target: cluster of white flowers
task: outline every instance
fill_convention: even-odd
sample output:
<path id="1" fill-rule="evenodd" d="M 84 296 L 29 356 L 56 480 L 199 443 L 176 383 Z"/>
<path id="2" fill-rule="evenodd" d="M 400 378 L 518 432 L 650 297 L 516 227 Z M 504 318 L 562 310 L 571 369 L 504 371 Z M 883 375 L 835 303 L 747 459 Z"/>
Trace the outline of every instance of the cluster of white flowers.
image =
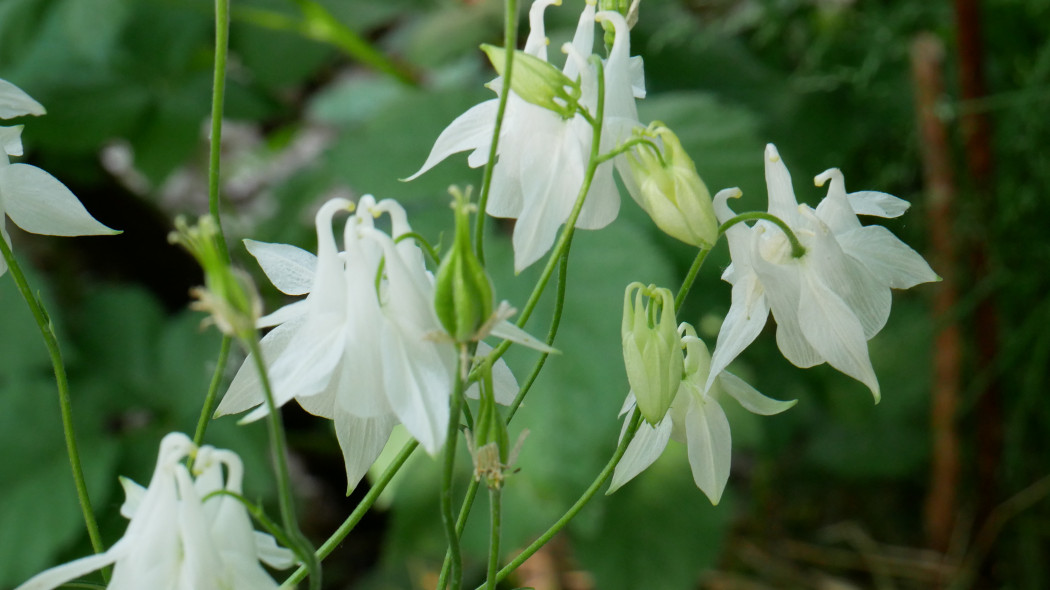
<path id="1" fill-rule="evenodd" d="M 338 249 L 332 225 L 335 213 L 354 209 L 352 202 L 339 198 L 325 202 L 316 215 L 318 250 L 317 256 L 291 245 L 246 241 L 247 247 L 277 289 L 289 295 L 306 295 L 305 299 L 290 304 L 261 319 L 258 327 L 274 327 L 261 342 L 278 407 L 294 398 L 307 412 L 333 420 L 347 469 L 348 489 L 355 487 L 382 450 L 396 424 L 400 423 L 433 455 L 443 446 L 449 417 L 449 398 L 459 357 L 451 339 L 446 336 L 434 310 L 434 279 L 425 265 L 423 252 L 413 239 L 401 239 L 412 231 L 404 209 L 393 200 L 376 201 L 368 194 L 360 200 L 344 226 L 342 252 Z M 237 413 L 259 406 L 245 418 L 250 421 L 265 416 L 264 394 L 253 358 L 246 359 L 218 408 L 217 415 Z M 504 362 L 495 366 L 497 400 L 507 403 L 518 389 Z M 390 234 L 374 226 L 375 219 L 385 213 L 390 219 Z"/>
<path id="2" fill-rule="evenodd" d="M 291 567 L 295 562 L 292 552 L 278 546 L 272 536 L 253 530 L 246 508 L 233 494 L 240 496 L 243 467 L 236 453 L 205 446 L 198 449 L 188 437 L 180 433 L 171 433 L 162 440 L 155 470 L 147 489 L 127 479 L 121 479 L 127 497 L 120 511 L 130 521 L 124 536 L 104 553 L 82 558 L 43 572 L 19 586 L 16 590 L 50 590 L 95 570 L 114 564 L 109 590 L 265 590 L 279 587 L 259 562 L 280 569 Z M 188 459 L 193 467 L 183 464 Z"/>
<path id="3" fill-rule="evenodd" d="M 592 125 L 578 112 L 567 118 L 548 109 L 530 103 L 512 92 L 508 98 L 500 135 L 487 213 L 495 217 L 517 218 L 513 238 L 516 271 L 523 270 L 544 255 L 554 243 L 558 228 L 567 221 L 582 185 L 593 141 Z M 605 101 L 601 145 L 603 153 L 619 144 L 638 125 L 635 98 L 645 97 L 641 58 L 630 56 L 629 31 L 623 16 L 613 11 L 595 12 L 594 0 L 587 0 L 572 41 L 562 48 L 568 55 L 562 71 L 569 80 L 578 80 L 582 93 L 578 103 L 592 114 L 597 111 L 598 92 L 597 69 L 586 60 L 593 52 L 595 23 L 606 20 L 612 23 L 616 31 L 615 41 L 604 64 Z M 423 167 L 409 178 L 415 178 L 453 153 L 472 150 L 467 162 L 474 167 L 486 164 L 491 147 L 499 99 L 492 99 L 475 106 L 453 121 L 439 136 Z M 613 180 L 611 162 L 598 167 L 576 226 L 585 229 L 600 229 L 615 220 L 619 210 L 619 195 Z M 530 30 L 524 53 L 548 61 L 543 15 L 546 7 L 560 3 L 554 0 L 537 0 L 530 9 Z M 488 86 L 498 91 L 501 86 L 499 78 Z M 623 169 L 627 160 L 618 157 L 615 164 Z"/>
<path id="4" fill-rule="evenodd" d="M 61 236 L 108 235 L 120 233 L 96 221 L 67 187 L 44 170 L 28 164 L 10 162 L 10 156 L 23 156 L 23 148 L 21 140 L 22 125 L 12 126 L 0 126 L 0 234 L 7 244 L 11 244 L 6 228 L 6 217 L 10 217 L 17 226 L 30 233 Z M 44 107 L 15 85 L 0 78 L 0 120 L 30 115 L 39 116 L 46 113 Z M 7 263 L 0 258 L 0 276 L 7 271 Z"/>

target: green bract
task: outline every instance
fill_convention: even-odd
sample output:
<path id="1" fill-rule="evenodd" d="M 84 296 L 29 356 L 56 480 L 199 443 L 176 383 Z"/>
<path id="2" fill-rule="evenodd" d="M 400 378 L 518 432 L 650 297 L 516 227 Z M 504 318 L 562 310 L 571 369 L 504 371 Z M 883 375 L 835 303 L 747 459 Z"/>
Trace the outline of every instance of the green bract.
<path id="1" fill-rule="evenodd" d="M 684 365 L 681 342 L 677 329 L 673 297 L 667 288 L 647 287 L 637 282 L 629 284 L 625 292 L 622 334 L 624 359 L 629 382 L 636 397 L 638 406 L 645 420 L 653 425 L 663 419 L 674 398 L 682 379 Z M 648 305 L 643 307 L 643 297 L 648 297 Z"/>
<path id="2" fill-rule="evenodd" d="M 682 147 L 676 135 L 661 123 L 655 122 L 643 131 L 636 131 L 636 137 L 659 139 L 662 144 L 662 153 L 657 153 L 652 143 L 642 143 L 627 154 L 633 180 L 626 183 L 632 196 L 649 215 L 662 231 L 686 243 L 699 247 L 711 248 L 717 238 L 718 223 L 713 209 L 711 196 L 705 184 L 699 176 L 693 162 Z"/>
<path id="3" fill-rule="evenodd" d="M 514 54 L 513 74 L 511 78 L 511 88 L 519 96 L 526 101 L 559 114 L 564 119 L 572 118 L 576 113 L 580 97 L 582 93 L 580 83 L 571 79 L 548 62 L 517 49 Z M 493 66 L 501 77 L 505 75 L 505 59 L 506 53 L 504 48 L 483 44 L 481 48 L 489 58 Z"/>
<path id="4" fill-rule="evenodd" d="M 458 342 L 466 342 L 477 339 L 478 331 L 489 319 L 493 311 L 493 287 L 490 279 L 475 254 L 471 243 L 469 213 L 473 207 L 469 202 L 469 197 L 454 186 L 450 191 L 455 199 L 452 205 L 455 211 L 456 226 L 453 246 L 442 261 L 437 271 L 434 296 L 435 307 L 438 318 L 447 332 Z"/>

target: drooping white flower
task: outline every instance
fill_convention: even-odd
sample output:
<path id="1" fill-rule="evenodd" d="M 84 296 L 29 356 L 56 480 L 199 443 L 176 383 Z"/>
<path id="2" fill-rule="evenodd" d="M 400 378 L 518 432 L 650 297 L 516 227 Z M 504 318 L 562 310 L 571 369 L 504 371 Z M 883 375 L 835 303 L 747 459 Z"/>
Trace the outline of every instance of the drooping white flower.
<path id="1" fill-rule="evenodd" d="M 770 214 L 778 217 L 790 227 L 807 251 L 802 257 L 794 258 L 786 234 L 772 222 L 762 220 L 751 227 L 737 223 L 726 232 L 733 261 L 722 278 L 733 285 L 732 304 L 720 331 L 712 362 L 712 373 L 723 370 L 760 333 L 771 310 L 777 325 L 777 343 L 786 359 L 804 369 L 824 362 L 869 386 L 877 402 L 881 392 L 868 355 L 867 342 L 881 330 L 889 316 L 891 301 L 890 288 L 906 288 L 938 278 L 921 256 L 881 226 L 861 226 L 857 214 L 895 218 L 909 207 L 905 201 L 884 193 L 865 191 L 846 195 L 842 174 L 835 168 L 822 173 L 816 180 L 818 187 L 831 180 L 828 196 L 814 209 L 796 202 L 789 173 L 772 143 L 766 147 L 765 162 Z M 726 201 L 741 194 L 735 188 L 722 191 L 713 200 L 720 223 L 734 216 Z"/>
<path id="2" fill-rule="evenodd" d="M 686 352 L 684 377 L 669 410 L 664 418 L 654 426 L 643 420 L 614 472 L 608 493 L 613 492 L 655 462 L 672 438 L 687 445 L 688 456 L 695 483 L 714 504 L 718 503 L 728 480 L 731 457 L 731 435 L 728 421 L 720 403 L 728 395 L 750 412 L 761 415 L 773 415 L 784 411 L 795 405 L 796 401 L 781 401 L 766 397 L 738 377 L 726 371 L 717 372 L 708 387 L 711 364 L 711 357 L 706 345 L 696 334 L 692 326 L 683 322 L 678 329 Z M 628 397 L 620 415 L 630 415 L 636 406 L 633 391 Z"/>
<path id="3" fill-rule="evenodd" d="M 0 234 L 9 245 L 10 239 L 6 229 L 6 216 L 26 232 L 60 236 L 109 235 L 121 233 L 100 223 L 91 216 L 72 192 L 52 175 L 35 166 L 10 162 L 10 156 L 21 156 L 23 152 L 21 137 L 22 126 L 0 127 Z M 42 106 L 13 84 L 0 78 L 0 118 L 9 118 L 27 115 L 43 115 L 45 111 Z M 7 270 L 7 263 L 0 258 L 0 276 Z"/>
<path id="4" fill-rule="evenodd" d="M 565 118 L 550 110 L 528 103 L 513 92 L 508 98 L 498 149 L 498 162 L 494 169 L 491 192 L 486 209 L 489 215 L 517 219 L 513 238 L 516 271 L 522 270 L 543 256 L 553 244 L 559 227 L 567 221 L 582 185 L 593 139 L 592 128 L 580 114 Z M 588 1 L 580 17 L 573 41 L 565 47 L 568 57 L 562 70 L 569 79 L 579 79 L 582 91 L 579 103 L 595 114 L 597 105 L 597 72 L 586 60 L 593 51 L 595 20 L 610 20 L 616 29 L 615 42 L 604 65 L 606 94 L 601 147 L 607 151 L 629 136 L 633 127 L 638 125 L 634 100 L 645 95 L 640 58 L 629 57 L 629 30 L 621 15 L 614 12 L 596 13 L 593 0 Z M 472 150 L 467 162 L 473 167 L 487 164 L 499 99 L 491 99 L 470 109 L 451 123 L 439 136 L 422 168 L 408 179 L 415 178 L 453 153 Z M 619 212 L 619 198 L 612 176 L 612 165 L 606 162 L 598 168 L 576 226 L 585 229 L 599 229 L 611 223 Z M 543 18 L 545 7 L 559 3 L 552 0 L 536 0 L 530 10 L 530 33 L 523 51 L 546 61 L 547 57 Z M 502 85 L 498 79 L 489 86 L 498 92 Z"/>
<path id="5" fill-rule="evenodd" d="M 235 453 L 206 446 L 197 449 L 189 438 L 180 433 L 172 433 L 163 438 L 155 471 L 148 487 L 144 488 L 126 479 L 121 479 L 127 496 L 120 513 L 130 520 L 124 536 L 106 552 L 76 560 L 40 573 L 15 590 L 49 590 L 107 565 L 115 564 L 108 590 L 140 590 L 146 588 L 161 590 L 236 590 L 277 589 L 278 585 L 261 565 L 260 561 L 281 570 L 295 564 L 292 552 L 277 546 L 272 536 L 253 530 L 247 511 L 237 499 L 228 495 L 207 495 L 223 490 L 237 494 L 241 493 L 243 465 Z M 192 473 L 181 461 L 191 457 L 196 449 Z"/>
<path id="6" fill-rule="evenodd" d="M 404 211 L 395 201 L 364 196 L 345 224 L 343 253 L 338 250 L 331 226 L 335 212 L 352 208 L 346 199 L 332 199 L 317 213 L 318 252 L 317 257 L 293 246 L 246 241 L 248 247 L 277 289 L 291 295 L 307 295 L 306 299 L 288 305 L 261 319 L 260 327 L 275 326 L 260 342 L 278 406 L 294 398 L 309 412 L 333 420 L 345 461 L 349 489 L 354 488 L 383 449 L 395 425 L 401 422 L 431 455 L 443 446 L 449 418 L 449 402 L 458 354 L 451 340 L 444 333 L 433 306 L 433 277 L 425 268 L 422 252 L 412 239 L 394 240 L 412 231 Z M 218 408 L 217 415 L 236 413 L 258 406 L 245 420 L 258 419 L 267 413 L 253 358 L 248 358 L 238 372 Z M 498 398 L 506 403 L 518 389 L 504 362 L 494 367 Z M 391 236 L 375 227 L 373 220 L 384 212 L 391 218 Z M 487 346 L 479 344 L 479 354 L 488 351 Z"/>

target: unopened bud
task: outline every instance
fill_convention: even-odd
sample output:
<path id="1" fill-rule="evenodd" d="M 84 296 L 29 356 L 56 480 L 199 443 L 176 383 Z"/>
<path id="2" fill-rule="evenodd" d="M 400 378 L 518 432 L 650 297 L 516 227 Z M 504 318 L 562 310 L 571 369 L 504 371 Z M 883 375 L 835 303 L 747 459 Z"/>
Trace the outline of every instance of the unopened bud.
<path id="1" fill-rule="evenodd" d="M 451 248 L 439 265 L 436 276 L 435 291 L 435 309 L 438 317 L 448 334 L 457 342 L 467 342 L 475 339 L 480 329 L 489 319 L 493 311 L 494 290 L 490 279 L 473 250 L 470 235 L 470 211 L 475 208 L 469 201 L 469 196 L 454 186 L 450 191 L 455 199 L 452 205 L 455 211 L 455 237 Z"/>
<path id="2" fill-rule="evenodd" d="M 684 362 L 681 342 L 677 328 L 673 298 L 669 290 L 636 282 L 629 285 L 625 292 L 622 332 L 623 354 L 629 382 L 637 401 L 637 406 L 648 423 L 655 425 L 663 419 L 677 392 L 683 376 Z M 643 299 L 648 297 L 648 304 L 643 306 Z"/>
<path id="3" fill-rule="evenodd" d="M 515 50 L 513 62 L 513 74 L 511 78 L 511 88 L 519 97 L 528 102 L 555 112 L 565 119 L 575 116 L 582 91 L 579 82 L 570 79 L 563 72 L 544 60 L 519 50 Z M 500 76 L 504 76 L 505 60 L 506 53 L 505 48 L 484 44 L 480 47 L 486 54 Z"/>
<path id="4" fill-rule="evenodd" d="M 628 184 L 632 196 L 649 215 L 662 231 L 686 243 L 699 247 L 710 248 L 716 240 L 718 225 L 709 191 L 697 172 L 694 164 L 673 132 L 661 123 L 655 121 L 647 130 L 635 132 L 641 136 L 660 140 L 663 149 L 658 154 L 651 144 L 640 144 L 630 151 L 627 158 L 633 178 Z"/>

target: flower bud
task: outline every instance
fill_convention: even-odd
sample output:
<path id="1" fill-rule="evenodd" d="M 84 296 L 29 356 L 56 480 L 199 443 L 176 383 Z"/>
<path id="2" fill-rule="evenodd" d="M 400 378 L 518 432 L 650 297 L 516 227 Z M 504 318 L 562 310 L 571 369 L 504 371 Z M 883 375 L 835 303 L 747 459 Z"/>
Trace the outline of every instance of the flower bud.
<path id="1" fill-rule="evenodd" d="M 575 115 L 582 91 L 579 82 L 570 79 L 558 69 L 544 60 L 519 50 L 515 50 L 511 80 L 511 88 L 519 97 L 528 102 L 552 111 L 567 119 Z M 480 47 L 486 54 L 500 76 L 504 76 L 505 60 L 506 52 L 504 48 L 484 44 Z"/>
<path id="2" fill-rule="evenodd" d="M 627 183 L 632 196 L 649 215 L 662 231 L 686 243 L 709 249 L 716 241 L 718 225 L 709 191 L 697 172 L 693 162 L 686 153 L 674 133 L 660 122 L 654 122 L 647 130 L 636 132 L 637 136 L 660 140 L 663 150 L 658 154 L 652 144 L 640 143 L 626 155 L 633 178 Z"/>
<path id="3" fill-rule="evenodd" d="M 437 271 L 435 287 L 435 308 L 438 318 L 449 335 L 457 342 L 466 342 L 476 339 L 479 330 L 489 319 L 493 311 L 493 287 L 490 279 L 474 252 L 471 242 L 469 212 L 475 207 L 469 203 L 469 197 L 454 186 L 450 191 L 455 199 L 452 205 L 455 212 L 455 237 L 452 247 L 441 262 Z"/>
<path id="4" fill-rule="evenodd" d="M 677 392 L 683 376 L 684 359 L 675 317 L 674 300 L 669 290 L 635 282 L 628 286 L 625 293 L 622 333 L 624 359 L 629 382 L 637 400 L 637 406 L 648 423 L 655 425 L 663 419 Z M 643 297 L 648 297 L 648 305 L 643 307 Z"/>
<path id="5" fill-rule="evenodd" d="M 181 245 L 197 260 L 204 272 L 205 286 L 191 291 L 198 300 L 191 307 L 211 314 L 210 320 L 225 334 L 241 338 L 255 338 L 256 321 L 262 314 L 262 303 L 251 277 L 245 271 L 231 267 L 228 257 L 219 240 L 219 228 L 211 216 L 202 216 L 196 226 L 189 226 L 183 217 L 175 220 L 176 230 L 168 235 L 169 243 Z"/>

